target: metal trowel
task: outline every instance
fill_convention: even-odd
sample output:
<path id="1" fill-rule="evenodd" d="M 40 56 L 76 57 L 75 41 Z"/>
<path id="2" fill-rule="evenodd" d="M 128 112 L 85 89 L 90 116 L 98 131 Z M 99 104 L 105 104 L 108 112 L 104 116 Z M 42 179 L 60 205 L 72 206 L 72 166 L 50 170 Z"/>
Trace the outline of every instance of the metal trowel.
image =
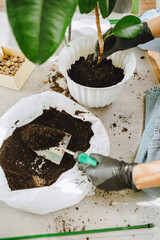
<path id="1" fill-rule="evenodd" d="M 63 147 L 51 147 L 47 152 L 46 154 L 46 150 L 42 151 L 45 152 L 45 158 L 57 164 L 60 164 L 62 158 L 64 154 L 64 152 L 65 152 L 73 156 L 74 159 L 80 163 L 90 164 L 88 165 L 95 167 L 97 165 L 97 161 L 81 151 L 78 151 L 74 152 L 66 148 L 65 149 L 63 144 Z M 42 156 L 41 153 L 38 152 L 36 153 Z"/>
<path id="2" fill-rule="evenodd" d="M 37 154 L 45 158 L 46 159 L 51 161 L 55 163 L 56 164 L 60 164 L 61 161 L 63 157 L 65 152 L 64 149 L 66 149 L 70 141 L 71 137 L 71 135 L 67 133 L 63 132 L 65 134 L 62 140 L 59 142 L 58 147 L 50 147 L 49 149 L 41 150 L 34 150 Z M 61 132 L 60 130 L 57 131 Z"/>
<path id="3" fill-rule="evenodd" d="M 88 164 L 92 166 L 96 166 L 97 162 L 97 161 L 86 154 L 80 151 L 74 152 L 67 149 L 69 143 L 72 136 L 69 134 L 65 132 L 49 127 L 44 126 L 37 124 L 31 124 L 22 131 L 22 139 L 26 145 L 30 148 L 40 156 L 44 157 L 46 159 L 51 161 L 56 164 L 60 164 L 61 161 L 65 152 L 66 152 L 71 155 L 73 155 L 74 159 L 80 163 L 84 163 Z M 44 146 L 47 139 L 49 145 L 51 140 L 56 142 L 55 146 L 52 146 L 47 149 L 46 150 Z M 45 137 L 45 142 L 44 140 Z"/>

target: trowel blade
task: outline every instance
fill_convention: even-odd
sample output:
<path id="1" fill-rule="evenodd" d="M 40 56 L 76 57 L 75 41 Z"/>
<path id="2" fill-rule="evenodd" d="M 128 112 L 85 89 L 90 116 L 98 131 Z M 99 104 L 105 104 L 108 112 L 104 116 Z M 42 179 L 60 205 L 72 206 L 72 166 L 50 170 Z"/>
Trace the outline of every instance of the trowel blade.
<path id="1" fill-rule="evenodd" d="M 49 160 L 58 165 L 59 165 L 63 157 L 64 153 L 65 152 L 61 149 L 59 148 L 63 148 L 66 149 L 68 145 L 71 138 L 71 135 L 67 133 L 64 132 L 65 135 L 61 141 L 60 141 L 58 146 L 49 148 L 50 149 L 42 150 L 35 151 L 37 154 L 43 157 L 48 160 Z"/>

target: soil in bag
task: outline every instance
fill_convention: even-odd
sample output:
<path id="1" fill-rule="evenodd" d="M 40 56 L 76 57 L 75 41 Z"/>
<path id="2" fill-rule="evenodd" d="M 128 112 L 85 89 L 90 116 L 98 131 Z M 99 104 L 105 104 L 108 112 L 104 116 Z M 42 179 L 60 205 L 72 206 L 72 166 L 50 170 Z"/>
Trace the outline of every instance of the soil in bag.
<path id="1" fill-rule="evenodd" d="M 93 61 L 93 54 L 90 54 L 86 59 L 82 57 L 73 64 L 71 65 L 71 69 L 68 70 L 68 74 L 71 79 L 75 82 L 81 85 L 90 87 L 94 87 L 98 88 L 107 87 L 115 85 L 120 82 L 121 82 L 124 77 L 124 73 L 123 69 L 115 67 L 112 63 L 112 60 L 103 59 L 98 65 L 96 61 Z"/>
<path id="2" fill-rule="evenodd" d="M 34 150 L 45 150 L 50 148 L 51 147 L 58 147 L 60 142 L 62 141 L 64 136 L 65 136 L 65 133 L 54 128 L 50 128 L 50 127 L 38 124 L 29 124 L 28 126 L 24 128 L 24 129 L 21 133 L 23 142 L 31 149 Z"/>
<path id="3" fill-rule="evenodd" d="M 79 150 L 86 151 L 90 146 L 89 142 L 93 134 L 90 122 L 85 122 L 79 119 L 73 117 L 64 111 L 61 112 L 53 108 L 48 109 L 50 110 L 44 110 L 43 114 L 30 123 L 24 126 L 16 128 L 10 137 L 5 140 L 0 150 L 0 164 L 4 172 L 11 190 L 15 190 L 31 188 L 46 186 L 53 184 L 59 177 L 62 173 L 70 169 L 75 165 L 75 161 L 71 155 L 65 153 L 59 166 L 58 165 L 37 155 L 23 140 L 27 138 L 27 133 L 26 129 L 29 128 L 30 125 L 37 124 L 47 127 L 55 128 L 68 133 L 72 135 L 72 137 L 67 148 L 73 151 L 77 151 Z M 43 144 L 46 148 L 56 144 L 55 139 L 52 135 L 52 133 L 47 132 L 51 138 L 50 137 L 50 141 L 45 141 L 45 132 L 43 138 Z M 32 144 L 38 144 L 35 142 L 39 141 L 33 133 L 33 137 L 31 140 Z M 38 129 L 34 131 L 41 131 L 41 129 Z M 61 139 L 57 138 L 57 142 Z M 24 137 L 23 133 L 26 134 Z"/>

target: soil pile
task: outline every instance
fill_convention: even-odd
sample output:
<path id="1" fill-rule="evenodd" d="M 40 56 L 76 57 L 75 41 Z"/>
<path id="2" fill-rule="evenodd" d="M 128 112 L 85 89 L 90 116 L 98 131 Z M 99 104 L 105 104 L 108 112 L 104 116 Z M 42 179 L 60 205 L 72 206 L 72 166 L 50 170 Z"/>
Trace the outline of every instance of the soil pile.
<path id="1" fill-rule="evenodd" d="M 93 134 L 90 122 L 85 122 L 79 119 L 73 117 L 64 111 L 60 112 L 53 108 L 48 109 L 50 110 L 44 110 L 43 114 L 30 123 L 22 127 L 16 128 L 11 136 L 5 140 L 0 150 L 0 164 L 4 171 L 6 177 L 8 181 L 9 187 L 13 190 L 32 188 L 37 187 L 44 186 L 48 186 L 54 183 L 59 177 L 62 173 L 70 169 L 75 165 L 75 161 L 71 155 L 65 153 L 60 165 L 58 165 L 39 156 L 28 146 L 24 143 L 23 139 L 26 138 L 23 135 L 31 125 L 36 124 L 43 125 L 48 131 L 48 127 L 55 128 L 68 133 L 72 135 L 72 137 L 67 148 L 73 151 L 79 151 L 77 150 L 86 151 L 90 146 L 89 142 Z M 51 136 L 51 140 L 49 144 L 56 144 Z M 37 139 L 33 137 L 32 145 Z M 46 147 L 48 143 L 45 145 L 45 137 L 43 137 L 44 144 Z M 53 131 L 47 134 L 52 135 Z"/>
<path id="2" fill-rule="evenodd" d="M 68 74 L 71 79 L 75 82 L 81 85 L 91 87 L 95 87 L 99 88 L 113 86 L 111 85 L 115 85 L 120 82 L 121 82 L 124 77 L 124 73 L 123 69 L 115 67 L 112 63 L 112 61 L 106 59 L 102 60 L 100 64 L 97 64 L 97 62 L 93 60 L 93 54 L 89 54 L 86 60 L 83 56 L 73 64 L 71 65 L 71 69 L 68 70 Z"/>
<path id="3" fill-rule="evenodd" d="M 51 147 L 59 146 L 58 145 L 61 140 L 62 140 L 65 135 L 64 133 L 55 129 L 41 125 L 37 124 L 29 124 L 22 132 L 22 139 L 27 146 L 32 149 L 37 150 L 41 150 L 48 149 Z"/>

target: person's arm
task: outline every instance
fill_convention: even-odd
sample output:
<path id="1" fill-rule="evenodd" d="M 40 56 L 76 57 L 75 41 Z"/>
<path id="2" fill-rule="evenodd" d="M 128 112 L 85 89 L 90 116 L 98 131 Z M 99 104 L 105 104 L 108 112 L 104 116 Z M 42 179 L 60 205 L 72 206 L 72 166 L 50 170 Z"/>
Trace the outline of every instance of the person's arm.
<path id="1" fill-rule="evenodd" d="M 158 18 L 155 18 L 147 22 L 149 28 L 151 32 L 154 37 L 155 38 L 156 38 L 160 37 L 160 17 L 156 17 Z"/>
<path id="2" fill-rule="evenodd" d="M 135 183 L 135 185 L 138 190 L 148 188 L 155 187 L 159 187 L 160 185 L 160 160 L 157 160 L 157 161 L 146 163 L 135 165 L 133 169 L 133 176 Z"/>
<path id="3" fill-rule="evenodd" d="M 109 191 L 117 191 L 122 190 L 126 188 L 132 189 L 136 192 L 137 191 L 145 188 L 156 187 L 160 186 L 160 160 L 155 161 L 153 162 L 140 164 L 130 163 L 126 163 L 123 161 L 119 161 L 115 159 L 98 154 L 91 154 L 91 157 L 95 159 L 98 163 L 97 163 L 96 167 L 92 167 L 87 164 L 78 164 L 80 170 L 84 170 L 85 171 L 88 178 L 92 183 L 95 186 L 108 192 Z"/>

